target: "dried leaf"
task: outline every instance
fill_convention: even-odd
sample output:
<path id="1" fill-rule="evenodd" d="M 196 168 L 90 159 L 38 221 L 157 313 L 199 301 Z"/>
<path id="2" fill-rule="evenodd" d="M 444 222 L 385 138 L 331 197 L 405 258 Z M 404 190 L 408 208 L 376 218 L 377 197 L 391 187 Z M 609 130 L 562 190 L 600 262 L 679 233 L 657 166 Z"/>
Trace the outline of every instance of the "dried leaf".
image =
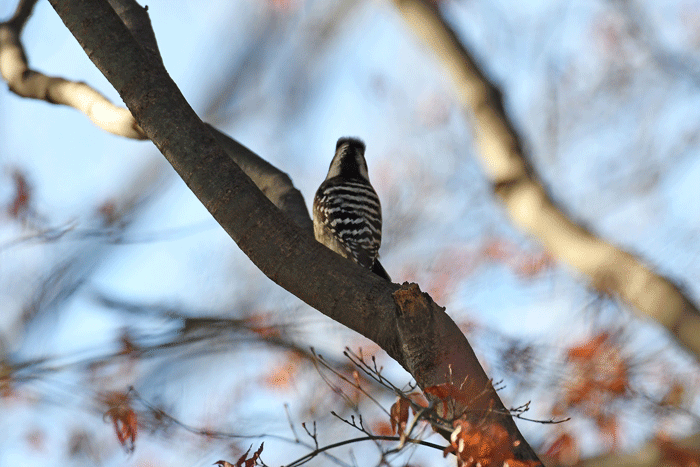
<path id="1" fill-rule="evenodd" d="M 569 359 L 576 360 L 591 360 L 595 354 L 599 349 L 610 337 L 607 332 L 602 332 L 580 345 L 570 348 L 568 354 Z"/>
<path id="2" fill-rule="evenodd" d="M 391 436 L 396 434 L 395 423 L 392 418 L 392 423 L 387 422 L 383 420 L 374 422 L 372 425 L 372 431 L 375 435 L 380 436 Z"/>
<path id="3" fill-rule="evenodd" d="M 248 454 L 252 448 L 252 443 L 249 448 L 237 461 L 235 465 L 228 462 L 224 460 L 220 460 L 214 463 L 214 465 L 219 465 L 219 467 L 253 467 L 258 459 L 263 450 L 264 443 L 261 443 L 259 449 L 255 452 L 254 452 L 252 457 L 248 458 Z"/>
<path id="4" fill-rule="evenodd" d="M 117 392 L 108 393 L 102 397 L 103 401 L 109 408 L 104 415 L 105 418 L 109 417 L 112 421 L 118 439 L 120 443 L 127 451 L 132 452 L 135 446 L 135 441 L 138 429 L 137 413 L 130 406 L 130 398 L 128 394 Z"/>
<path id="5" fill-rule="evenodd" d="M 686 391 L 685 386 L 678 381 L 674 381 L 668 391 L 664 396 L 659 405 L 665 406 L 680 407 L 683 401 Z"/>
<path id="6" fill-rule="evenodd" d="M 392 405 L 390 411 L 392 432 L 396 435 L 398 427 L 398 432 L 403 433 L 406 427 L 408 420 L 408 412 L 411 405 L 410 400 L 404 397 L 398 397 L 397 401 Z"/>
<path id="7" fill-rule="evenodd" d="M 545 456 L 546 456 L 555 460 L 560 464 L 567 465 L 575 465 L 579 460 L 579 452 L 576 440 L 569 433 L 564 433 L 557 438 L 545 452 Z"/>
<path id="8" fill-rule="evenodd" d="M 301 358 L 296 352 L 288 352 L 286 361 L 272 369 L 271 373 L 265 377 L 265 382 L 267 386 L 283 390 L 288 389 L 294 385 L 295 381 L 295 376 L 298 372 L 300 368 Z"/>
<path id="9" fill-rule="evenodd" d="M 13 218 L 18 218 L 28 210 L 31 197 L 31 188 L 25 176 L 19 169 L 13 171 L 12 176 L 15 187 L 15 192 L 14 197 L 8 208 L 8 214 Z"/>
<path id="10" fill-rule="evenodd" d="M 493 466 L 506 465 L 524 467 L 533 467 L 541 464 L 536 461 L 519 461 L 514 458 L 513 447 L 519 445 L 517 441 L 513 442 L 507 430 L 496 422 L 483 425 L 476 425 L 462 419 L 453 421 L 454 429 L 450 438 L 450 448 L 444 450 L 442 454 L 454 453 L 458 460 L 458 467 Z"/>
<path id="11" fill-rule="evenodd" d="M 681 446 L 672 441 L 661 438 L 656 440 L 661 452 L 661 457 L 660 462 L 682 467 L 696 467 L 700 466 L 700 449 L 694 449 Z"/>

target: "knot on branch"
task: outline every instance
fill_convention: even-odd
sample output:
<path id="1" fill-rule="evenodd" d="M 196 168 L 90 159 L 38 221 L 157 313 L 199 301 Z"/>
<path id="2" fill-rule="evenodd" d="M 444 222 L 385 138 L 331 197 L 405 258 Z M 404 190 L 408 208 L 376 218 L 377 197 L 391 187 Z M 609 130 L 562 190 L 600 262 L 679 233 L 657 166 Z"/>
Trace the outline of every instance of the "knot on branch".
<path id="1" fill-rule="evenodd" d="M 429 294 L 422 292 L 417 284 L 413 283 L 404 282 L 399 290 L 393 293 L 392 296 L 397 306 L 396 310 L 397 318 L 402 319 L 428 319 L 432 312 L 432 306 L 444 311 L 445 309 L 435 304 Z"/>
<path id="2" fill-rule="evenodd" d="M 405 362 L 409 370 L 418 380 L 434 366 L 438 360 L 436 352 L 435 337 L 440 334 L 440 330 L 436 329 L 435 322 L 435 313 L 444 310 L 435 303 L 428 294 L 422 292 L 417 284 L 404 282 L 399 290 L 392 294 L 396 307 L 397 327 Z"/>

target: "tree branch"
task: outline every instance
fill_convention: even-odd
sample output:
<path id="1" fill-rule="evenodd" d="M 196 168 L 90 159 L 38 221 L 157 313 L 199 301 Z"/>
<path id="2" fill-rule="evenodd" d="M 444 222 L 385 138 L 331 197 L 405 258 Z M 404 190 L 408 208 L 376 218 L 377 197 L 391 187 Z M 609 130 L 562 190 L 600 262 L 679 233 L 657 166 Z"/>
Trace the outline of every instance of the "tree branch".
<path id="1" fill-rule="evenodd" d="M 33 9 L 36 0 L 21 0 L 13 17 L 6 22 L 0 24 L 0 74 L 7 82 L 11 91 L 20 96 L 72 107 L 84 113 L 95 125 L 112 134 L 135 139 L 147 139 L 138 126 L 128 110 L 114 105 L 96 90 L 85 83 L 72 81 L 62 78 L 49 76 L 29 68 L 27 57 L 20 41 L 21 32 Z"/>
<path id="2" fill-rule="evenodd" d="M 338 256 L 315 241 L 311 235 L 300 230 L 263 195 L 225 152 L 217 145 L 209 129 L 198 118 L 160 64 L 152 62 L 127 31 L 121 21 L 104 1 L 53 0 L 52 4 L 94 62 L 114 85 L 147 133 L 201 201 L 241 248 L 267 276 L 308 303 L 356 330 L 383 344 L 394 355 L 399 355 L 395 333 L 387 330 L 387 323 L 393 324 L 394 303 L 390 295 L 397 287 L 384 281 L 349 261 L 339 261 Z M 383 336 L 394 336 L 393 343 Z"/>
<path id="3" fill-rule="evenodd" d="M 255 184 L 260 191 L 278 208 L 285 213 L 309 236 L 313 236 L 313 225 L 303 198 L 299 190 L 295 188 L 289 176 L 275 167 L 241 144 L 207 123 L 209 129 L 218 143 L 235 163 Z"/>
<path id="4" fill-rule="evenodd" d="M 514 127 L 504 110 L 500 91 L 487 78 L 440 13 L 435 3 L 428 0 L 395 0 L 396 5 L 416 34 L 430 46 L 451 76 L 460 99 L 471 120 L 482 166 L 493 185 L 494 191 L 501 199 L 515 225 L 538 240 L 558 259 L 589 278 L 591 286 L 602 292 L 617 295 L 640 314 L 655 320 L 668 329 L 682 346 L 698 358 L 700 354 L 700 312 L 680 288 L 667 279 L 657 274 L 631 254 L 599 238 L 588 230 L 569 219 L 552 201 L 530 166 Z"/>
<path id="5" fill-rule="evenodd" d="M 275 282 L 322 313 L 373 340 L 402 365 L 412 371 L 417 383 L 423 387 L 444 383 L 469 381 L 464 401 L 474 400 L 471 394 L 488 394 L 482 399 L 487 411 L 478 413 L 478 419 L 504 425 L 512 437 L 513 457 L 519 459 L 536 459 L 536 455 L 521 436 L 474 355 L 466 339 L 454 322 L 426 295 L 407 284 L 402 288 L 409 291 L 399 300 L 391 294 L 400 288 L 327 249 L 273 205 L 216 142 L 216 138 L 189 106 L 161 63 L 140 46 L 105 0 L 50 0 L 51 4 L 90 58 L 117 90 L 141 127 L 217 221 L 259 269 Z M 436 327 L 429 333 L 432 339 L 414 339 L 404 344 L 397 330 L 397 320 L 409 315 L 414 317 L 422 311 Z M 421 348 L 433 348 L 435 361 L 412 365 L 405 355 L 408 350 L 415 356 Z M 457 401 L 449 407 L 453 415 L 474 415 L 464 403 Z M 410 312 L 401 311 L 410 306 Z"/>

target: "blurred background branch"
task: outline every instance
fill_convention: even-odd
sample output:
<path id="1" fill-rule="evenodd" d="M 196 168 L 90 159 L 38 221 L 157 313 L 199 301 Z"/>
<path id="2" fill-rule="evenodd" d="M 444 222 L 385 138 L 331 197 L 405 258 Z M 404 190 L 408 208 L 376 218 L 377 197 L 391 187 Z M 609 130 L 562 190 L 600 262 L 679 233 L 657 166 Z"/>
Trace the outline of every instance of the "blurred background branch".
<path id="1" fill-rule="evenodd" d="M 595 235 L 592 231 L 575 222 L 554 203 L 542 184 L 528 160 L 522 142 L 504 108 L 501 91 L 488 79 L 441 13 L 437 3 L 429 0 L 396 0 L 396 4 L 414 31 L 430 47 L 452 79 L 458 95 L 473 126 L 474 137 L 482 167 L 492 184 L 495 193 L 502 201 L 515 225 L 542 243 L 552 255 L 588 278 L 592 287 L 601 293 L 619 297 L 640 313 L 664 326 L 691 353 L 700 359 L 700 313 L 694 304 L 676 284 L 655 272 L 638 258 Z"/>

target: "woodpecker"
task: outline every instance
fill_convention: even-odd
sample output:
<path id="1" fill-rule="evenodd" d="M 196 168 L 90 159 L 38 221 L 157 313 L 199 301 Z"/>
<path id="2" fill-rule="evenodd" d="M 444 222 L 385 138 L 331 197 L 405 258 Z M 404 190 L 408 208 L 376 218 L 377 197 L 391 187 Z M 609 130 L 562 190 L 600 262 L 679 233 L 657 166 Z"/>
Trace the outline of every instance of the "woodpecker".
<path id="1" fill-rule="evenodd" d="M 338 139 L 335 153 L 326 178 L 315 194 L 313 205 L 313 217 L 315 239 L 342 256 L 352 260 L 387 280 L 391 280 L 378 260 L 378 252 L 381 242 L 382 219 L 380 201 L 370 182 L 365 157 L 365 145 L 360 139 L 345 137 Z"/>

